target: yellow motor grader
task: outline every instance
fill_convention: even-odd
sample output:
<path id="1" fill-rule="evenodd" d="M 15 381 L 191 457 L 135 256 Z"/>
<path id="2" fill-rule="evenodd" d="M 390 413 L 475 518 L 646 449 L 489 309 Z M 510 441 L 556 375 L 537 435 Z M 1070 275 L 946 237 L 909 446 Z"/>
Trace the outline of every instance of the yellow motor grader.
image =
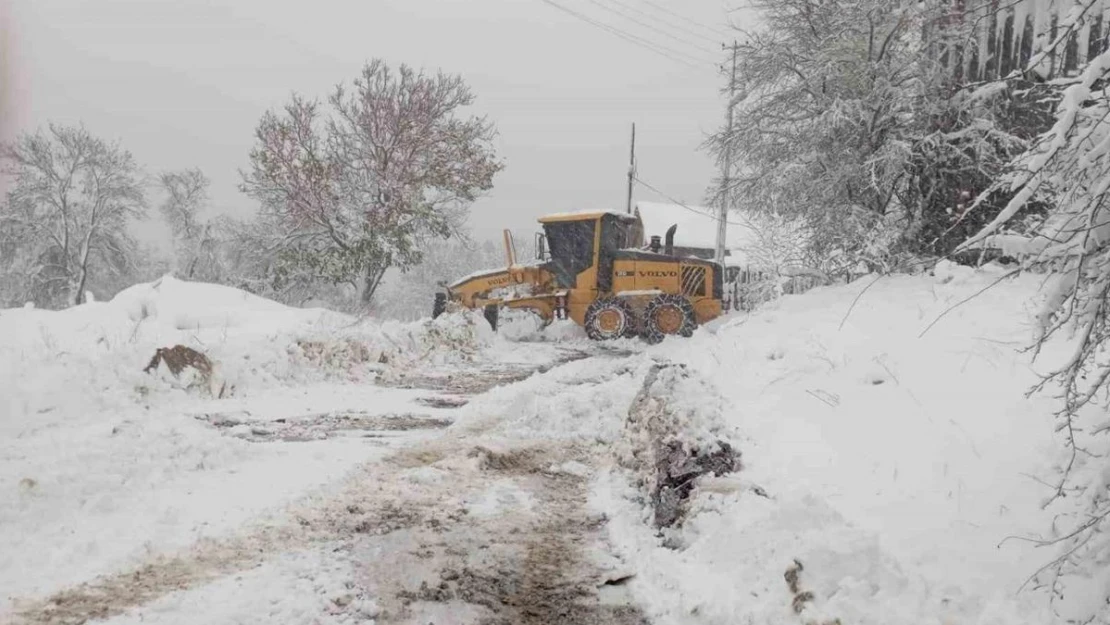
<path id="1" fill-rule="evenodd" d="M 667 230 L 665 245 L 657 235 L 645 243 L 641 217 L 607 210 L 549 215 L 539 220 L 544 231 L 536 235 L 536 259 L 518 264 L 511 232 L 504 231 L 507 268 L 479 272 L 442 286 L 446 289 L 435 296 L 433 319 L 454 306 L 481 310 L 496 331 L 499 308 L 533 310 L 545 323 L 568 318 L 582 326 L 592 340 L 607 340 L 638 335 L 654 343 L 669 335 L 691 336 L 697 326 L 722 315 L 724 269 L 720 264 L 702 259 L 675 256 L 673 243 L 676 225 Z"/>

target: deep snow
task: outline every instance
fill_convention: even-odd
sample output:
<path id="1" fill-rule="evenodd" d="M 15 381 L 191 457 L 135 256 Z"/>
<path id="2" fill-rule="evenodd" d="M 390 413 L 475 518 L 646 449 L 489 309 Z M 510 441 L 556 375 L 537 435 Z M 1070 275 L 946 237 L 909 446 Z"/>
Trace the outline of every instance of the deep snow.
<path id="1" fill-rule="evenodd" d="M 419 431 L 368 442 L 349 437 L 290 445 L 258 445 L 221 432 L 201 420 L 206 415 L 234 415 L 269 421 L 304 414 L 355 411 L 367 415 L 436 414 L 436 408 L 414 404 L 421 391 L 368 386 L 382 370 L 496 360 L 500 348 L 482 317 L 453 316 L 434 322 L 403 324 L 359 320 L 323 310 L 292 309 L 227 287 L 183 282 L 169 277 L 125 290 L 114 299 L 55 312 L 25 308 L 0 311 L 0 493 L 0 617 L 15 598 L 47 594 L 102 574 L 134 566 L 153 556 L 187 548 L 199 540 L 233 534 L 248 522 L 275 512 L 306 493 L 315 492 L 407 439 L 420 439 Z M 216 364 L 216 377 L 229 386 L 224 399 L 213 399 L 206 384 L 188 388 L 163 368 L 154 374 L 142 373 L 155 349 L 181 343 L 206 353 Z M 517 359 L 540 360 L 551 351 L 540 345 Z"/>
<path id="2" fill-rule="evenodd" d="M 991 266 L 979 272 L 944 264 L 930 277 L 867 277 L 845 287 L 828 287 L 785 298 L 748 317 L 727 320 L 685 342 L 669 341 L 648 351 L 685 364 L 715 384 L 725 408 L 719 412 L 743 454 L 743 472 L 698 491 L 692 520 L 670 540 L 683 546 L 671 551 L 643 527 L 644 514 L 619 471 L 600 483 L 594 502 L 615 516 L 610 535 L 643 573 L 633 586 L 660 621 L 677 623 L 796 622 L 783 576 L 795 557 L 803 563 L 802 584 L 817 595 L 806 619 L 839 618 L 845 623 L 1056 623 L 1044 593 L 1018 588 L 1056 553 L 1010 537 L 1045 535 L 1057 510 L 1040 508 L 1061 446 L 1053 434 L 1052 397 L 1023 397 L 1037 378 L 1027 356 L 1018 352 L 1033 340 L 1033 307 L 1043 276 L 1030 276 L 1004 281 L 951 311 L 922 337 L 918 337 L 938 316 L 995 281 L 1003 269 Z M 1072 614 L 1090 615 L 1102 595 L 1075 592 L 1063 606 Z M 711 406 L 718 399 L 710 394 L 700 399 Z M 770 498 L 755 493 L 749 486 L 758 485 Z"/>
<path id="3" fill-rule="evenodd" d="M 637 573 L 626 586 L 654 623 L 807 623 L 839 618 L 844 623 L 1061 623 L 1042 592 L 1020 586 L 1056 553 L 1007 537 L 1045 534 L 1059 508 L 1040 509 L 1062 448 L 1052 429 L 1053 398 L 1023 396 L 1048 361 L 1033 366 L 1021 351 L 1032 340 L 1041 275 L 1007 279 L 956 307 L 1000 278 L 1002 267 L 975 271 L 944 264 L 931 276 L 872 278 L 786 297 L 752 314 L 720 319 L 688 339 L 647 346 L 634 340 L 591 346 L 566 324 L 540 332 L 523 325 L 494 337 L 476 315 L 403 325 L 354 320 L 326 311 L 296 311 L 228 289 L 170 281 L 135 287 L 114 300 L 57 312 L 0 310 L 0 380 L 11 380 L 0 404 L 0 491 L 16 495 L 0 499 L 0 600 L 45 594 L 105 572 L 125 570 L 153 554 L 185 549 L 199 537 L 226 535 L 340 482 L 358 466 L 375 466 L 384 451 L 439 440 L 419 433 L 373 444 L 349 438 L 294 444 L 253 444 L 217 431 L 194 416 L 229 413 L 261 420 L 357 409 L 371 414 L 440 413 L 418 403 L 422 391 L 369 386 L 376 376 L 404 371 L 464 372 L 489 362 L 538 363 L 554 360 L 557 346 L 589 351 L 592 356 L 475 396 L 462 408 L 441 411 L 455 419 L 444 440 L 480 441 L 491 448 L 574 444 L 595 449 L 595 466 L 570 461 L 551 468 L 594 480 L 589 504 L 609 517 L 608 536 L 625 569 Z M 669 405 L 690 438 L 724 437 L 743 453 L 740 473 L 698 482 L 684 526 L 658 533 L 636 476 L 618 462 L 630 441 L 627 410 L 654 362 L 683 363 L 691 378 L 670 390 Z M 304 550 L 277 555 L 257 570 L 170 595 L 137 612 L 145 620 L 233 622 L 262 613 L 282 622 L 341 621 L 360 614 L 347 610 L 326 616 L 332 591 L 359 585 L 344 562 Z M 169 376 L 140 373 L 154 348 L 178 342 L 200 347 L 218 359 L 233 396 L 215 401 L 198 389 L 182 391 Z M 495 480 L 456 494 L 475 517 L 493 522 L 507 509 L 535 512 L 536 501 L 510 481 Z M 1081 617 L 1097 610 L 1105 580 L 1096 578 L 1068 595 L 1056 608 Z M 796 559 L 804 564 L 800 585 L 815 595 L 798 616 L 784 574 Z M 442 482 L 448 469 L 412 469 L 411 496 L 423 498 L 421 481 Z M 309 360 L 297 341 L 333 345 L 327 359 Z"/>

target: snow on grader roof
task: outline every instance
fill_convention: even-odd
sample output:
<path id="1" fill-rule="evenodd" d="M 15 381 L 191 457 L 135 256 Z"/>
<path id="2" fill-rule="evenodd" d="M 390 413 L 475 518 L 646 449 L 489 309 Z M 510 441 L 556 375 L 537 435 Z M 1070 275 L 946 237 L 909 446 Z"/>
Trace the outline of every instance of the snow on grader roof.
<path id="1" fill-rule="evenodd" d="M 538 221 L 542 223 L 600 217 L 604 215 L 611 215 L 619 217 L 623 219 L 634 219 L 634 217 L 624 212 L 610 209 L 582 209 L 584 210 L 571 211 L 549 214 L 543 216 Z"/>

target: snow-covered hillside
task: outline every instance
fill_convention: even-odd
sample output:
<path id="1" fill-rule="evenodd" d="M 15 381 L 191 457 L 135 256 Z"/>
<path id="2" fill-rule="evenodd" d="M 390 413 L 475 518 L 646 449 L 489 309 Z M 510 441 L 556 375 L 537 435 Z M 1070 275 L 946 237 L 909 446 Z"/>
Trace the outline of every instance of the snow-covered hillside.
<path id="1" fill-rule="evenodd" d="M 740 482 L 705 489 L 697 498 L 695 519 L 676 537 L 680 550 L 666 550 L 644 529 L 634 505 L 610 532 L 644 570 L 643 601 L 679 622 L 684 614 L 694 622 L 792 622 L 783 576 L 795 558 L 803 563 L 802 585 L 817 595 L 806 619 L 840 618 L 842 623 L 1054 623 L 1045 595 L 1024 583 L 1058 553 L 1017 538 L 1049 535 L 1055 513 L 1070 512 L 1066 503 L 1042 510 L 1062 450 L 1050 417 L 1057 405 L 1051 395 L 1024 397 L 1038 377 L 1024 349 L 1034 337 L 1032 307 L 1045 276 L 1028 276 L 992 285 L 1005 270 L 991 266 L 979 272 L 944 263 L 933 276 L 865 278 L 845 287 L 823 288 L 782 300 L 749 317 L 734 319 L 687 342 L 669 342 L 656 350 L 688 366 L 716 384 L 725 407 L 720 411 L 744 456 Z M 1102 595 L 1106 574 L 1099 580 L 1067 579 L 1065 614 L 1083 617 L 1099 609 Z M 626 486 L 617 478 L 598 497 L 619 509 Z"/>

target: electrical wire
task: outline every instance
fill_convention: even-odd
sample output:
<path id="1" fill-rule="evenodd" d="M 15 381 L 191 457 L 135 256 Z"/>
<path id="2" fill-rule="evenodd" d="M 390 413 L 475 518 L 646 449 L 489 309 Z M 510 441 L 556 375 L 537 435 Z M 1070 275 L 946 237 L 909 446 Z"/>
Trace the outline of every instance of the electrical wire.
<path id="1" fill-rule="evenodd" d="M 666 31 L 647 22 L 639 19 L 625 11 L 619 9 L 597 0 L 587 0 L 591 3 L 605 10 L 629 20 L 637 24 L 682 44 L 693 46 L 700 51 L 710 54 L 714 54 L 715 52 L 702 46 L 702 45 L 683 38 Z"/>
<path id="2" fill-rule="evenodd" d="M 600 28 L 633 44 L 644 48 L 672 61 L 680 63 L 692 68 L 699 68 L 704 66 L 704 62 L 663 45 L 651 42 L 635 35 L 630 34 L 604 23 L 593 19 L 588 16 L 560 4 L 554 0 L 539 0 L 542 2 L 596 27 Z M 678 58 L 685 56 L 689 60 Z"/>
<path id="3" fill-rule="evenodd" d="M 684 203 L 668 195 L 662 191 L 646 182 L 637 176 L 633 176 L 633 180 L 667 200 L 697 215 L 711 219 L 719 223 L 720 219 L 714 214 L 701 211 L 691 207 Z M 725 224 L 746 228 L 747 224 L 730 221 L 726 217 Z"/>
<path id="4" fill-rule="evenodd" d="M 640 0 L 645 4 L 653 7 L 662 12 L 714 33 L 720 36 L 731 36 L 726 32 L 704 24 L 680 14 L 674 12 L 666 8 L 651 0 Z"/>
<path id="5" fill-rule="evenodd" d="M 672 21 L 663 21 L 670 27 L 694 37 L 696 37 L 715 44 L 722 43 L 719 38 L 712 37 L 677 24 Z M 641 8 L 628 3 L 623 0 L 611 0 L 616 4 L 626 7 L 650 20 L 659 20 L 658 16 L 652 15 L 645 11 Z M 728 34 L 709 29 L 720 37 L 728 38 Z M 679 16 L 677 16 L 686 21 L 692 21 Z"/>

